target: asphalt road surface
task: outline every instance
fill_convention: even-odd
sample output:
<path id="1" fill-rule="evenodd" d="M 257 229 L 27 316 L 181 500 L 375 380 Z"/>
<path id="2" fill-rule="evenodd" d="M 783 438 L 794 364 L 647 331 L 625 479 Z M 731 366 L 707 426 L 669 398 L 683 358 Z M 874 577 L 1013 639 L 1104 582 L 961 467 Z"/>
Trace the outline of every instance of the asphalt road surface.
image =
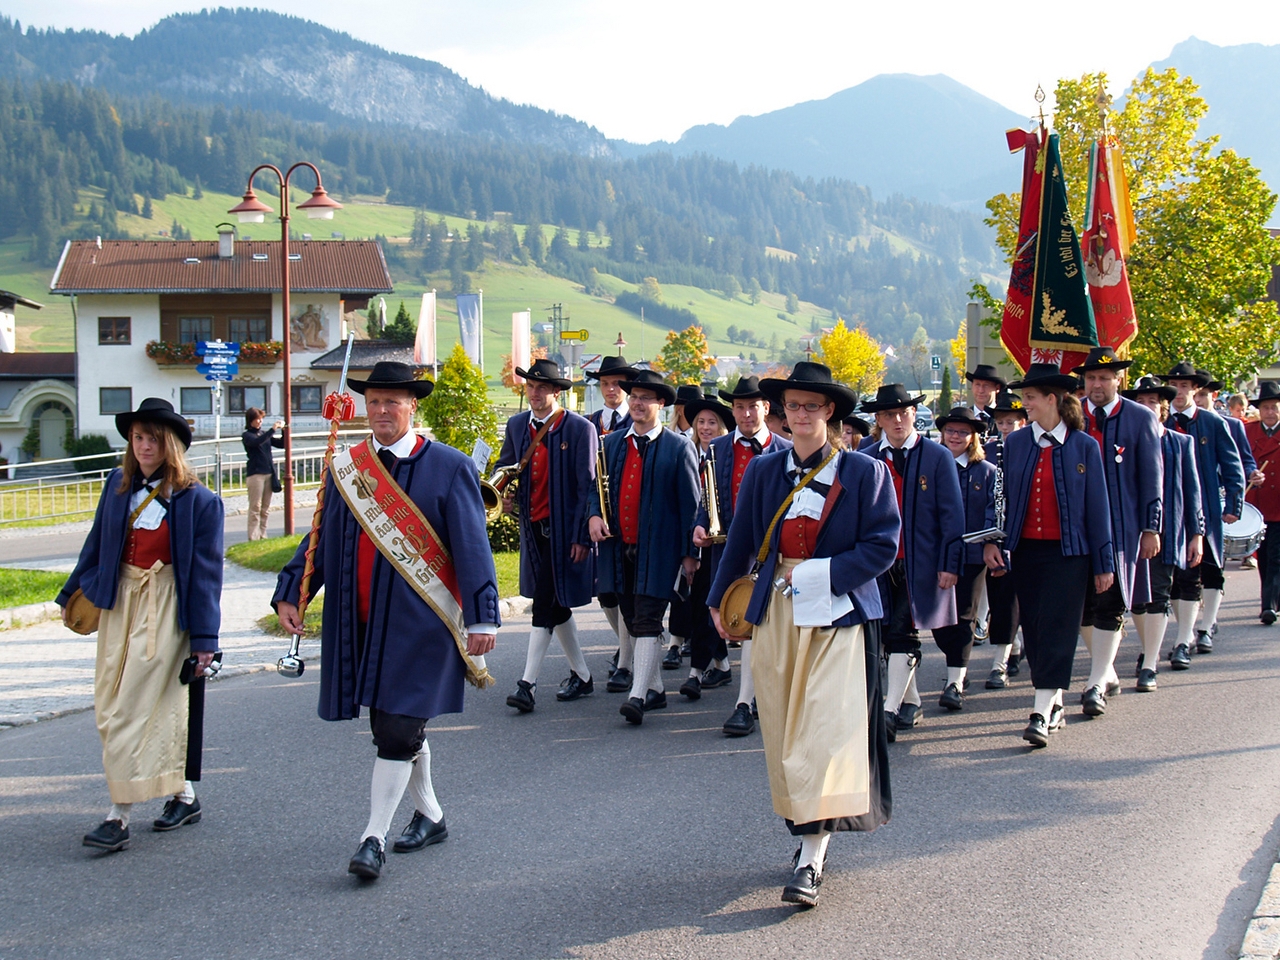
<path id="1" fill-rule="evenodd" d="M 1046 750 L 1032 752 L 1019 739 L 1031 704 L 1026 672 L 1006 691 L 981 691 L 990 648 L 975 650 L 974 688 L 963 712 L 943 717 L 935 704 L 944 665 L 930 647 L 922 671 L 927 721 L 891 747 L 894 819 L 877 833 L 833 838 L 819 907 L 803 912 L 778 901 L 795 844 L 771 810 L 758 734 L 730 741 L 719 730 L 733 706 L 736 684 L 648 716 L 642 728 L 629 727 L 617 713 L 622 697 L 602 691 L 610 636 L 598 611 L 581 617 L 599 693 L 575 704 L 554 701 L 556 680 L 568 673 L 562 656 L 547 659 L 536 712 L 518 717 L 503 704 L 523 665 L 527 618 L 505 626 L 490 662 L 500 685 L 468 696 L 468 711 L 429 724 L 435 782 L 451 833 L 447 842 L 410 855 L 391 854 L 380 881 L 363 885 L 345 872 L 366 820 L 372 750 L 365 721 L 325 723 L 316 718 L 317 673 L 293 681 L 265 673 L 210 685 L 201 823 L 164 835 L 146 829 L 162 803 L 135 806 L 132 846 L 105 856 L 80 846 L 80 836 L 101 821 L 108 803 L 91 712 L 0 732 L 0 958 L 614 958 L 661 957 L 792 958 L 1234 958 L 1280 842 L 1279 629 L 1256 624 L 1256 574 L 1232 573 L 1217 649 L 1183 673 L 1161 672 L 1158 693 L 1136 694 L 1131 679 L 1100 720 L 1082 719 L 1077 698 L 1087 664 L 1079 658 L 1067 725 Z M 1137 651 L 1131 636 L 1120 653 L 1128 674 Z M 394 837 L 413 812 L 406 799 L 393 824 Z"/>

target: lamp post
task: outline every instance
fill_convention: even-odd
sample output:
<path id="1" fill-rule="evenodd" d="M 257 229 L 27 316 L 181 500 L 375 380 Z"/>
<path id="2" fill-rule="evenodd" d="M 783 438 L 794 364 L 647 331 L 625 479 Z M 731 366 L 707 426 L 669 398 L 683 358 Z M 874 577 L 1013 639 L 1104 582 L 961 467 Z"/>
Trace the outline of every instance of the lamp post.
<path id="1" fill-rule="evenodd" d="M 273 164 L 261 164 L 251 172 L 242 202 L 227 212 L 237 214 L 241 223 L 263 223 L 271 208 L 256 197 L 252 184 L 258 173 L 268 170 L 277 176 L 280 186 L 282 324 L 283 366 L 282 413 L 285 463 L 282 480 L 284 500 L 284 527 L 286 536 L 294 534 L 293 470 L 291 428 L 291 345 L 289 227 L 289 181 L 293 173 L 302 166 L 308 168 L 315 174 L 316 184 L 310 198 L 296 207 L 313 219 L 331 219 L 335 210 L 343 206 L 328 196 L 322 185 L 320 171 L 308 161 L 299 161 L 283 173 Z"/>

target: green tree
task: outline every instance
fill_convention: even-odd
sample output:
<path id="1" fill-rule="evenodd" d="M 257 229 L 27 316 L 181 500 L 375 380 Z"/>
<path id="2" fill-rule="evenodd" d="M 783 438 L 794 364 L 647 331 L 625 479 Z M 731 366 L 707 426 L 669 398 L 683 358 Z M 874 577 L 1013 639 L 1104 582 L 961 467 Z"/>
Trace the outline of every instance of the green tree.
<path id="1" fill-rule="evenodd" d="M 154 215 L 154 209 L 152 203 L 152 199 L 149 195 L 145 197 L 142 207 L 142 217 L 146 219 L 153 219 Z"/>
<path id="2" fill-rule="evenodd" d="M 1218 137 L 1196 138 L 1197 125 L 1208 109 L 1194 81 L 1171 68 L 1162 72 L 1149 69 L 1134 81 L 1121 109 L 1099 108 L 1098 91 L 1107 80 L 1104 73 L 1086 74 L 1078 80 L 1060 79 L 1055 92 L 1054 126 L 1059 134 L 1072 220 L 1081 225 L 1085 205 L 1089 144 L 1101 135 L 1103 120 L 1122 145 L 1136 223 L 1136 234 L 1127 264 L 1140 330 L 1132 346 L 1136 371 L 1160 372 L 1184 358 L 1231 380 L 1244 379 L 1276 357 L 1280 333 L 1280 310 L 1265 294 L 1273 263 L 1280 262 L 1280 246 L 1265 227 L 1277 201 L 1252 164 L 1229 149 L 1216 152 Z M 1010 259 L 1016 245 L 1019 195 L 1000 194 L 988 201 L 988 224 L 997 228 L 997 241 Z"/>
<path id="3" fill-rule="evenodd" d="M 762 290 L 760 282 L 756 277 L 751 277 L 747 289 L 748 297 L 752 305 L 758 304 L 762 296 Z"/>
<path id="4" fill-rule="evenodd" d="M 692 325 L 681 332 L 669 331 L 663 347 L 653 362 L 653 367 L 665 375 L 668 381 L 674 384 L 701 384 L 705 372 L 712 364 L 704 331 L 700 326 Z"/>
<path id="5" fill-rule="evenodd" d="M 905 343 L 900 360 L 912 376 L 917 391 L 923 390 L 923 384 L 927 377 L 929 358 L 930 341 L 926 329 L 922 326 L 918 326 L 909 342 Z"/>
<path id="6" fill-rule="evenodd" d="M 535 265 L 541 265 L 545 259 L 546 245 L 542 230 L 541 224 L 535 221 L 527 225 L 524 236 L 523 244 L 529 258 Z"/>
<path id="7" fill-rule="evenodd" d="M 741 296 L 743 290 L 741 285 L 736 276 L 729 275 L 724 284 L 724 294 L 727 299 L 734 300 Z"/>
<path id="8" fill-rule="evenodd" d="M 196 200 L 203 199 L 204 195 L 202 188 L 200 177 L 197 174 L 194 179 L 192 198 Z"/>
<path id="9" fill-rule="evenodd" d="M 476 440 L 482 439 L 496 452 L 498 448 L 497 418 L 493 408 L 488 401 L 486 381 L 479 367 L 471 362 L 461 344 L 456 343 L 451 354 L 440 369 L 434 392 L 419 405 L 418 416 L 431 430 L 436 439 L 469 455 Z"/>
<path id="10" fill-rule="evenodd" d="M 639 287 L 638 293 L 644 297 L 658 302 L 662 302 L 663 295 L 658 280 L 654 277 L 644 277 Z"/>
<path id="11" fill-rule="evenodd" d="M 401 301 L 395 317 L 380 334 L 382 339 L 395 342 L 408 343 L 414 342 L 416 335 L 416 326 L 411 317 L 404 301 Z"/>
<path id="12" fill-rule="evenodd" d="M 843 320 L 838 320 L 834 328 L 817 340 L 815 359 L 831 368 L 833 378 L 857 391 L 860 396 L 873 392 L 882 382 L 884 370 L 884 360 L 879 345 L 861 326 L 849 330 Z"/>
<path id="13" fill-rule="evenodd" d="M 793 315 L 799 312 L 799 300 L 794 292 L 789 291 L 786 295 L 786 312 Z"/>
<path id="14" fill-rule="evenodd" d="M 937 404 L 938 412 L 944 414 L 950 411 L 953 405 L 951 375 L 951 368 L 949 364 L 944 366 L 943 371 L 941 385 Z"/>

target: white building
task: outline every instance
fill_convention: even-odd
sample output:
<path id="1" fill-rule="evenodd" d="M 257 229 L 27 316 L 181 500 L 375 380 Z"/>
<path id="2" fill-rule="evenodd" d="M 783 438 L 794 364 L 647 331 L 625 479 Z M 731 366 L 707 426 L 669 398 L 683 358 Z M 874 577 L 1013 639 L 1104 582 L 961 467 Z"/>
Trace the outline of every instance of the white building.
<path id="1" fill-rule="evenodd" d="M 164 397 L 189 419 L 197 436 L 214 435 L 213 386 L 196 369 L 195 342 L 215 339 L 242 344 L 237 377 L 222 386 L 223 435 L 243 430 L 243 412 L 251 406 L 265 409 L 269 420 L 282 411 L 280 248 L 279 241 L 236 241 L 228 231 L 219 241 L 69 240 L 52 279 L 51 292 L 73 297 L 76 335 L 76 384 L 80 435 L 99 432 L 123 447 L 114 425 L 114 414 L 133 409 L 144 397 Z M 296 432 L 327 427 L 319 415 L 323 397 L 337 387 L 338 373 L 311 365 L 343 341 L 348 315 L 366 307 L 371 297 L 392 292 L 392 284 L 381 248 L 375 241 L 291 241 L 290 264 L 293 426 Z"/>

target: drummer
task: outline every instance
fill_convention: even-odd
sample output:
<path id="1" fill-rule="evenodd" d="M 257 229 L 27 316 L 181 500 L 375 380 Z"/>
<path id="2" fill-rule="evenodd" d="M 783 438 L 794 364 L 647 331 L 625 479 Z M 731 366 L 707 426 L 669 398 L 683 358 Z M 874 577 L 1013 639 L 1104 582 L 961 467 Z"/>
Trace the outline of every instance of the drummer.
<path id="1" fill-rule="evenodd" d="M 1273 381 L 1262 381 L 1259 386 L 1258 396 L 1249 402 L 1259 411 L 1259 419 L 1243 424 L 1253 457 L 1258 465 L 1248 479 L 1246 502 L 1259 510 L 1265 525 L 1265 536 L 1257 552 L 1258 570 L 1261 583 L 1260 622 L 1268 626 L 1275 624 L 1280 606 L 1280 384 Z"/>

